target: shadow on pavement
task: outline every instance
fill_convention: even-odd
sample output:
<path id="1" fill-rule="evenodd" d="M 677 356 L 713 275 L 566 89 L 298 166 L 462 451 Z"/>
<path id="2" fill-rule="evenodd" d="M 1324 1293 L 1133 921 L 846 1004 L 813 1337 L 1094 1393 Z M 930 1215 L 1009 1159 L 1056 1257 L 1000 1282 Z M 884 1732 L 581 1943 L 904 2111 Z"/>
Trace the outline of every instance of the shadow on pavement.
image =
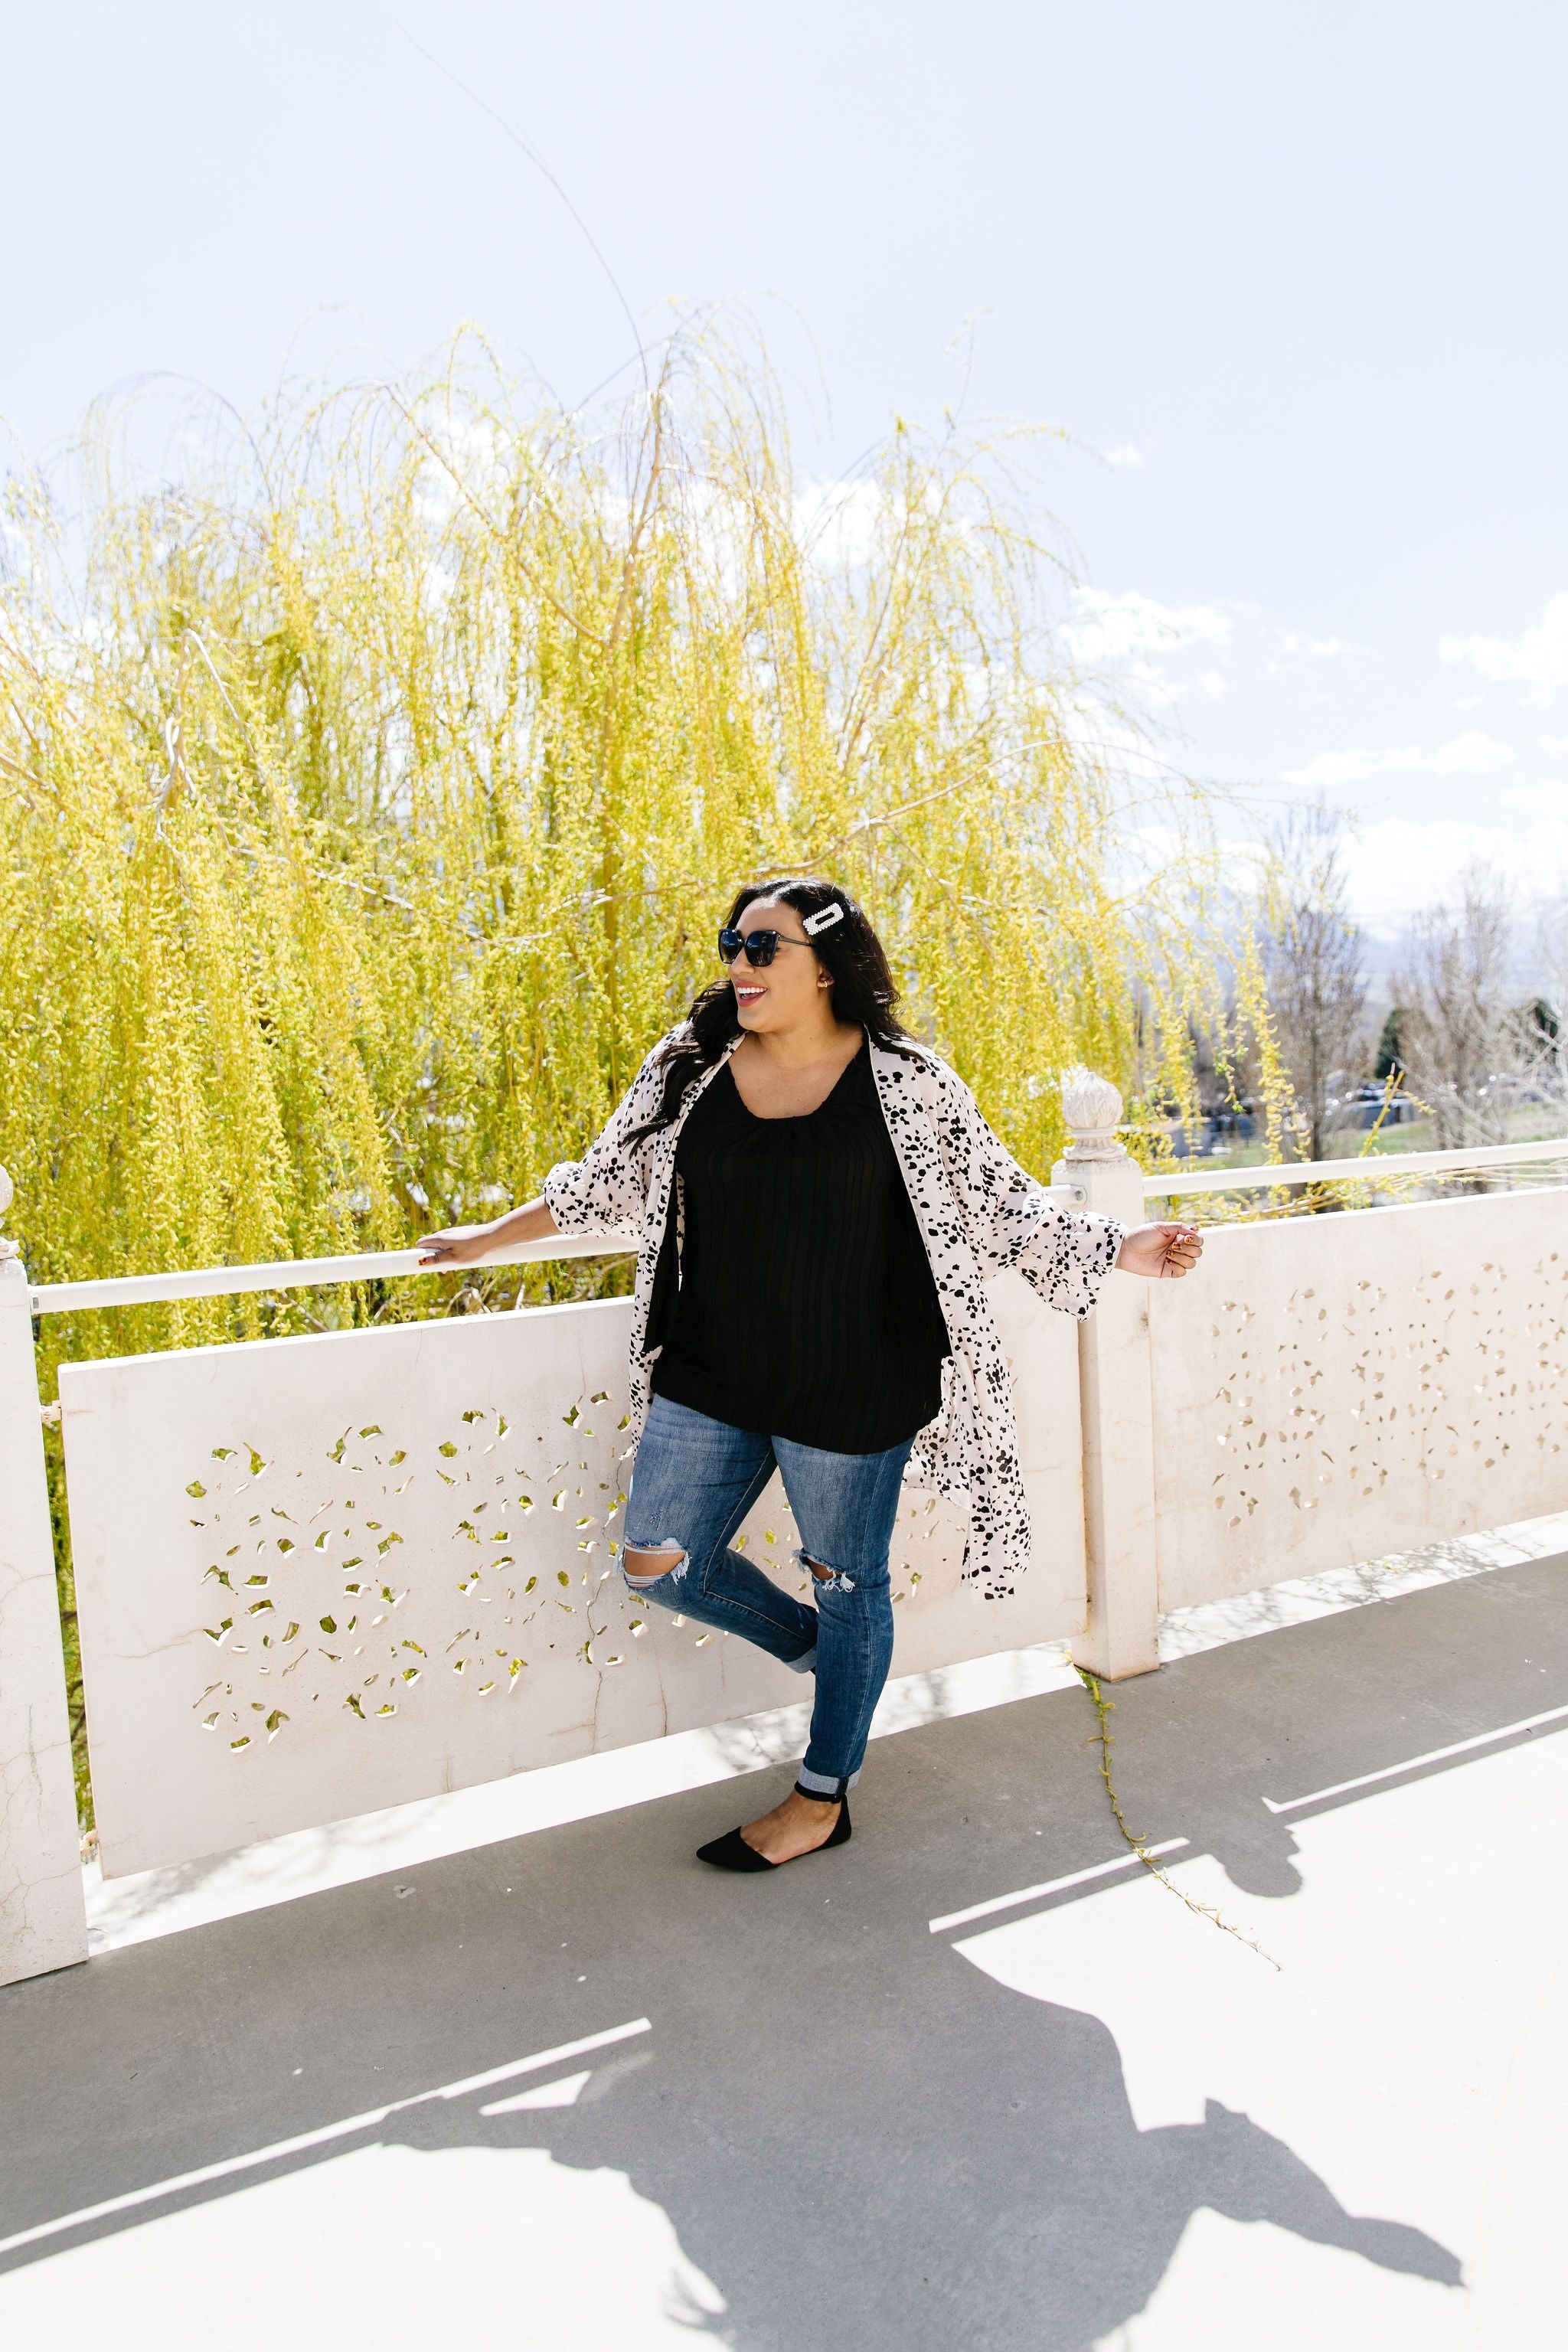
<path id="1" fill-rule="evenodd" d="M 748 2352 L 793 2352 L 837 2341 L 885 2347 L 963 2344 L 1083 2352 L 1144 2308 L 1193 2214 L 1206 2207 L 1240 2222 L 1261 2221 L 1447 2286 L 1461 2283 L 1458 2258 L 1414 2226 L 1347 2213 L 1318 2177 L 1278 2138 L 1211 2100 L 1203 2124 L 1138 2130 L 1130 2110 L 1114 2039 L 1097 2019 L 1004 1990 L 937 1947 L 910 1969 L 907 1944 L 898 1952 L 868 1950 L 872 1980 L 822 1997 L 809 1985 L 769 2009 L 765 2029 L 795 2061 L 785 2090 L 775 2053 L 762 2084 L 737 2067 L 679 2066 L 682 2093 L 676 2110 L 663 2063 L 606 2087 L 605 2099 L 551 2117 L 544 2140 L 558 2163 L 627 2169 L 633 2187 L 668 2212 L 686 2252 L 718 2285 L 728 2305 L 712 2335 Z M 541 2144 L 542 2137 L 425 2108 L 407 2117 L 407 2144 L 431 2148 L 489 2131 L 503 2145 Z M 900 1977 L 896 2003 L 875 1979 L 884 1969 Z"/>

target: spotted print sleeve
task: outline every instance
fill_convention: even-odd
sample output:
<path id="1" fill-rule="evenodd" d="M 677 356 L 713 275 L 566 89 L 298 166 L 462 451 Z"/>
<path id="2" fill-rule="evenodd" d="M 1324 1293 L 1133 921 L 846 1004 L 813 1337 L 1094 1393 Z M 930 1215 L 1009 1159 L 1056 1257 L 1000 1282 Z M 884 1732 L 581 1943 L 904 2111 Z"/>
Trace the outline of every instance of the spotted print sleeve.
<path id="1" fill-rule="evenodd" d="M 649 1055 L 611 1119 L 580 1160 L 557 1162 L 545 1178 L 542 1192 L 560 1231 L 571 1234 L 638 1235 L 643 1224 L 651 1170 L 650 1138 L 634 1145 L 628 1139 L 655 1112 L 662 1091 L 658 1060 L 665 1041 Z"/>
<path id="2" fill-rule="evenodd" d="M 1047 1213 L 1016 1259 L 1016 1269 L 1050 1306 L 1082 1319 L 1093 1310 L 1107 1276 L 1112 1270 L 1126 1228 L 1119 1220 L 1074 1212 L 1063 1212 L 1047 1203 Z"/>
<path id="3" fill-rule="evenodd" d="M 948 1181 L 960 1205 L 970 1243 L 984 1274 L 1016 1269 L 1052 1307 L 1082 1319 L 1091 1312 L 1126 1231 L 1118 1220 L 1061 1210 L 1051 1202 L 1047 1191 L 1018 1164 L 986 1122 L 970 1089 L 957 1075 L 932 1056 L 930 1075 L 934 1080 L 933 1120 Z"/>

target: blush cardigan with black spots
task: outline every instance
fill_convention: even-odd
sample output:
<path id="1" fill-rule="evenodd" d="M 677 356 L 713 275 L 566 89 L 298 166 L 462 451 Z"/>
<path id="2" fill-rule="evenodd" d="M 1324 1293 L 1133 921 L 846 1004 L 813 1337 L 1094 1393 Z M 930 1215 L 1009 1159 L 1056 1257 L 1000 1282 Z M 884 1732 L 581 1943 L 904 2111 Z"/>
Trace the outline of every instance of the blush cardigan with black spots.
<path id="1" fill-rule="evenodd" d="M 1017 1163 L 987 1125 L 968 1087 L 933 1052 L 912 1042 L 898 1052 L 868 1042 L 879 1097 L 927 1251 L 950 1337 L 941 1412 L 916 1438 L 907 1476 L 969 1506 L 970 1535 L 963 1571 L 991 1597 L 1005 1597 L 1028 1564 L 1031 1542 L 1009 1371 L 984 1285 L 1009 1267 L 1024 1276 L 1050 1307 L 1082 1319 L 1090 1313 L 1126 1231 L 1116 1220 L 1063 1212 Z M 631 1444 L 635 1448 L 648 1406 L 652 1360 L 646 1338 L 655 1275 L 670 1206 L 677 1141 L 697 1099 L 740 1043 L 739 1037 L 690 1087 L 673 1122 L 632 1146 L 627 1138 L 655 1115 L 663 1091 L 658 1052 L 650 1055 L 614 1116 L 581 1160 L 556 1164 L 544 1181 L 543 1195 L 560 1232 L 635 1238 L 638 1253 L 630 1348 Z"/>

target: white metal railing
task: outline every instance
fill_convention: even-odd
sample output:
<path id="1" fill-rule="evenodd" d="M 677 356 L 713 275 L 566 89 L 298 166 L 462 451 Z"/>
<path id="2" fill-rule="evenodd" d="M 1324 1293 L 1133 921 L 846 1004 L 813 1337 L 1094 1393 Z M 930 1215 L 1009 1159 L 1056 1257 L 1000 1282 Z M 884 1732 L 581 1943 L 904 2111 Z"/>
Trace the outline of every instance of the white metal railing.
<path id="1" fill-rule="evenodd" d="M 453 1271 L 420 1263 L 416 1247 L 403 1250 L 32 1286 L 31 1313 L 37 1316 L 211 1297 L 294 1289 Z M 1224 1191 L 1271 1189 L 1310 1181 L 1384 1181 L 1432 1171 L 1450 1172 L 1568 1159 L 1568 1137 L 1548 1140 L 1443 1151 L 1372 1154 L 1351 1159 L 1195 1171 L 1163 1171 L 1142 1179 L 1145 1201 Z M 557 1236 L 489 1254 L 478 1263 L 486 1266 L 629 1255 L 637 1245 L 631 1238 Z M 1082 1205 L 1087 1196 L 1083 1183 L 1068 1181 L 1047 1188 L 1060 1206 Z"/>
<path id="2" fill-rule="evenodd" d="M 451 1266 L 421 1264 L 416 1247 L 403 1250 L 34 1286 L 31 1289 L 31 1313 L 37 1316 L 196 1297 L 313 1287 L 398 1276 L 455 1271 Z M 477 1264 L 490 1265 L 626 1255 L 636 1251 L 635 1239 L 559 1235 L 488 1254 Z"/>
<path id="3" fill-rule="evenodd" d="M 1149 1199 L 1208 1192 L 1272 1188 L 1310 1181 L 1387 1181 L 1399 1176 L 1437 1171 L 1461 1173 L 1468 1170 L 1568 1159 L 1568 1137 L 1497 1146 L 1405 1153 L 1383 1152 L 1346 1159 L 1187 1171 L 1167 1171 L 1144 1178 L 1144 1196 Z"/>

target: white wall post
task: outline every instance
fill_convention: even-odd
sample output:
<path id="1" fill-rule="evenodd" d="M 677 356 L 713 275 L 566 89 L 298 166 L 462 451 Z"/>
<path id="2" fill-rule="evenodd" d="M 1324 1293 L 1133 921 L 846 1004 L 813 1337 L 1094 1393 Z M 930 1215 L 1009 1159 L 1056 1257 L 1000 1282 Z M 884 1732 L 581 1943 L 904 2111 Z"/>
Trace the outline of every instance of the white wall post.
<path id="1" fill-rule="evenodd" d="M 1095 1675 L 1112 1681 L 1152 1670 L 1158 1664 L 1152 1398 L 1148 1284 L 1112 1271 L 1094 1314 L 1079 1328 L 1088 1589 L 1088 1633 L 1074 1654 Z M 1142 1170 L 1115 1138 L 1123 1106 L 1115 1086 L 1084 1070 L 1063 1076 L 1064 1113 L 1074 1140 L 1053 1171 L 1054 1182 L 1083 1187 L 1085 1209 L 1133 1225 L 1145 1222 Z"/>
<path id="2" fill-rule="evenodd" d="M 88 1944 L 60 1624 L 27 1278 L 12 1243 L 0 1241 L 0 1985 L 87 1959 Z M 13 1187 L 0 1169 L 0 1215 L 9 1207 Z"/>

